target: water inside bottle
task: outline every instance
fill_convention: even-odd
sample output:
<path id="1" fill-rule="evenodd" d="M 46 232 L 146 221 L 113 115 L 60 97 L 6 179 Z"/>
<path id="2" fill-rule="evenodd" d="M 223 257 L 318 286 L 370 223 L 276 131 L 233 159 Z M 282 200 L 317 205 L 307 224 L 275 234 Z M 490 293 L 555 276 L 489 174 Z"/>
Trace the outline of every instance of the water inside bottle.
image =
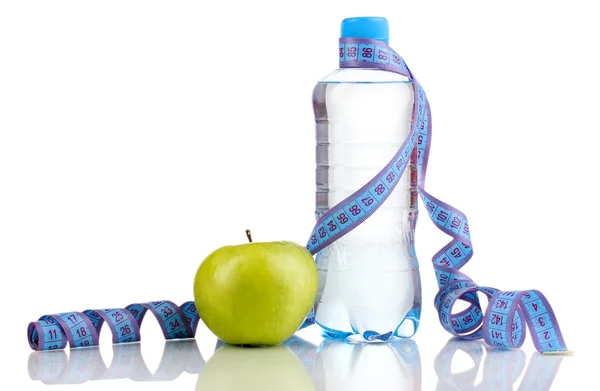
<path id="1" fill-rule="evenodd" d="M 364 340 L 367 335 L 393 333 L 398 336 L 410 337 L 417 329 L 421 305 L 421 291 L 417 260 L 414 249 L 414 227 L 417 215 L 416 158 L 415 153 L 396 188 L 382 206 L 362 224 L 317 254 L 317 264 L 319 272 L 319 292 L 316 305 L 316 320 L 330 338 L 345 338 L 354 334 Z M 315 86 L 313 98 L 317 129 L 316 212 L 317 218 L 365 184 L 383 168 L 398 150 L 410 132 L 413 98 L 412 82 L 384 71 L 345 69 L 338 71 Z M 360 78 L 377 81 L 355 81 Z"/>

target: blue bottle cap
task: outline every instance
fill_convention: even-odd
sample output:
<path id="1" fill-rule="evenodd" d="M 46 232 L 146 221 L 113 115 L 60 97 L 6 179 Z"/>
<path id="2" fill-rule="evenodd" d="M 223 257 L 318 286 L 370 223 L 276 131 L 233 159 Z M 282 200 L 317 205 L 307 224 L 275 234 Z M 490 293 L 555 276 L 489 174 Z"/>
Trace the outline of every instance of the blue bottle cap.
<path id="1" fill-rule="evenodd" d="M 368 38 L 382 41 L 388 44 L 389 36 L 389 27 L 387 19 L 382 17 L 353 17 L 344 19 L 341 24 L 341 38 Z"/>

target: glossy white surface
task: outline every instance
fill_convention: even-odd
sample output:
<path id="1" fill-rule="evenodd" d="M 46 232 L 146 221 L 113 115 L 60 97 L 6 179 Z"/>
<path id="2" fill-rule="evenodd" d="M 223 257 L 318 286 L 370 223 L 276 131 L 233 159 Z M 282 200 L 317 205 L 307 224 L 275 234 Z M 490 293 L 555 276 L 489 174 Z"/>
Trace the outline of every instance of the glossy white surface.
<path id="1" fill-rule="evenodd" d="M 86 389 L 138 389 L 241 390 L 328 390 L 364 390 L 449 391 L 474 389 L 502 391 L 515 390 L 566 390 L 572 378 L 582 379 L 579 364 L 591 364 L 584 356 L 544 356 L 526 349 L 514 350 L 500 350 L 488 347 L 481 341 L 462 341 L 451 339 L 437 347 L 422 340 L 397 340 L 391 343 L 373 344 L 350 344 L 334 341 L 322 341 L 314 327 L 302 331 L 283 344 L 275 347 L 243 348 L 223 344 L 201 326 L 198 339 L 160 342 L 158 336 L 153 342 L 118 345 L 103 344 L 99 347 L 51 352 L 33 352 L 17 366 L 16 372 L 22 373 L 26 369 L 29 380 L 21 379 L 20 383 L 30 389 L 43 389 L 48 385 L 53 385 L 52 389 L 72 389 L 71 385 L 77 384 Z"/>
<path id="2" fill-rule="evenodd" d="M 545 384 L 531 385 L 532 379 L 549 379 L 558 366 L 551 391 L 598 390 L 600 340 L 598 319 L 600 190 L 598 185 L 600 117 L 598 113 L 600 24 L 594 1 L 368 0 L 245 1 L 71 0 L 0 1 L 0 390 L 195 390 L 203 373 L 242 389 L 345 388 L 413 387 L 421 383 L 421 391 L 470 390 L 472 382 L 482 385 L 477 390 L 544 390 Z M 110 333 L 101 333 L 99 355 L 81 353 L 59 352 L 32 356 L 26 338 L 27 324 L 45 314 L 99 308 L 119 308 L 134 303 L 169 299 L 179 304 L 192 298 L 192 279 L 202 259 L 219 246 L 242 243 L 249 227 L 256 241 L 290 240 L 305 244 L 314 225 L 314 122 L 310 98 L 314 84 L 337 65 L 339 25 L 344 16 L 383 15 L 391 22 L 390 45 L 406 60 L 430 98 L 433 118 L 433 142 L 426 183 L 430 193 L 467 213 L 473 237 L 474 258 L 463 270 L 479 284 L 510 290 L 538 288 L 551 302 L 573 357 L 539 360 L 528 338 L 521 352 L 480 353 L 477 342 L 457 351 L 448 371 L 449 334 L 443 330 L 432 307 L 437 288 L 430 258 L 449 241 L 427 218 L 422 205 L 414 239 L 423 283 L 423 315 L 414 341 L 420 360 L 412 366 L 388 346 L 360 348 L 334 345 L 319 352 L 311 371 L 284 348 L 269 354 L 261 350 L 228 354 L 223 363 L 214 352 L 216 338 L 200 326 L 196 340 L 205 367 L 190 343 L 180 352 L 169 349 L 159 370 L 165 342 L 156 321 L 145 321 L 139 348 L 147 373 L 134 347 L 113 352 Z M 322 342 L 312 329 L 298 333 L 317 347 Z M 46 385 L 41 379 L 73 381 L 75 374 L 81 385 Z"/>

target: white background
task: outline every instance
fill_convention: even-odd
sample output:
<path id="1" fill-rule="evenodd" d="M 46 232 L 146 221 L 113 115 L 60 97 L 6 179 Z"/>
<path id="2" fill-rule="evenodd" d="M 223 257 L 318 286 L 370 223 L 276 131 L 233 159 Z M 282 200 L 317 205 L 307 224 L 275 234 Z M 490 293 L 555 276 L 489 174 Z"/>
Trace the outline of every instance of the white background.
<path id="1" fill-rule="evenodd" d="M 121 307 L 136 302 L 165 299 L 180 303 L 192 299 L 192 279 L 201 260 L 216 247 L 245 241 L 244 229 L 251 228 L 256 241 L 291 240 L 304 244 L 314 224 L 314 122 L 310 97 L 315 82 L 337 67 L 337 41 L 341 19 L 351 16 L 378 15 L 387 17 L 391 27 L 390 45 L 402 55 L 428 93 L 433 113 L 433 145 L 427 180 L 428 191 L 468 214 L 476 256 L 463 270 L 480 284 L 511 290 L 537 288 L 546 294 L 555 309 L 568 345 L 577 355 L 564 360 L 552 390 L 562 390 L 592 376 L 594 353 L 599 346 L 598 301 L 595 291 L 599 279 L 597 155 L 599 70 L 597 51 L 598 23 L 589 1 L 355 1 L 351 0 L 286 2 L 276 1 L 4 1 L 0 3 L 0 170 L 1 378 L 21 389 L 44 389 L 42 383 L 31 381 L 27 373 L 28 347 L 25 336 L 27 324 L 44 314 L 92 308 Z M 421 266 L 424 296 L 422 327 L 416 337 L 423 370 L 423 390 L 434 390 L 433 358 L 450 337 L 439 325 L 432 305 L 436 284 L 429 257 L 447 241 L 422 212 L 417 228 L 416 245 Z M 155 322 L 147 322 L 142 331 L 151 362 L 157 363 L 163 339 Z M 112 387 L 150 388 L 175 386 L 193 390 L 196 377 L 188 374 L 169 384 L 113 381 Z M 207 359 L 215 342 L 205 329 L 197 340 Z M 110 335 L 105 330 L 100 342 L 110 355 Z M 81 388 L 100 389 L 108 383 L 88 382 Z M 528 355 L 534 350 L 529 338 L 523 348 Z"/>

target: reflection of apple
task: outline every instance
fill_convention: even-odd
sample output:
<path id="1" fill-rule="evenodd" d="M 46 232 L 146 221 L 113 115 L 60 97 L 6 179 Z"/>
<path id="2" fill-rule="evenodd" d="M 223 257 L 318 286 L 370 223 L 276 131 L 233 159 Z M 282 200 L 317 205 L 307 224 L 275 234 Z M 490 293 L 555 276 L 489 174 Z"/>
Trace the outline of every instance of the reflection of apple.
<path id="1" fill-rule="evenodd" d="M 218 390 L 223 391 L 235 390 L 262 391 L 276 390 L 295 391 L 309 391 L 315 389 L 311 378 L 299 360 L 289 349 L 282 345 L 253 348 L 248 348 L 226 345 L 215 352 L 198 376 L 196 387 L 196 391 Z"/>
<path id="2" fill-rule="evenodd" d="M 210 330 L 218 337 L 229 344 L 270 345 L 278 344 L 289 338 L 301 325 L 312 306 L 316 297 L 318 286 L 318 274 L 313 257 L 303 246 L 290 242 L 249 243 L 236 246 L 226 246 L 216 250 L 205 259 L 197 270 L 194 283 L 194 297 L 199 315 Z"/>

